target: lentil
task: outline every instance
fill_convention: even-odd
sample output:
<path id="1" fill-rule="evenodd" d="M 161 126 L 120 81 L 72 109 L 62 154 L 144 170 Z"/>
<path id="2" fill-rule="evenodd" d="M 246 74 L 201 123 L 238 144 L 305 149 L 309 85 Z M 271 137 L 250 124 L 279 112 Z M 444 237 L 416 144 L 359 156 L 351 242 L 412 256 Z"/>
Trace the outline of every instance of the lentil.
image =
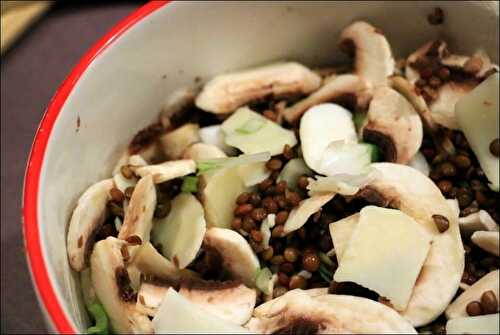
<path id="1" fill-rule="evenodd" d="M 471 166 L 471 162 L 470 158 L 464 155 L 457 155 L 455 158 L 455 165 L 461 170 L 466 170 Z"/>
<path id="2" fill-rule="evenodd" d="M 437 214 L 434 214 L 432 217 L 437 228 L 440 233 L 442 233 L 449 229 L 449 222 L 447 218 L 445 216 Z"/>
<path id="3" fill-rule="evenodd" d="M 293 207 L 294 207 L 298 206 L 301 200 L 302 200 L 299 194 L 295 192 L 291 191 L 285 193 L 285 198 L 288 203 Z"/>
<path id="4" fill-rule="evenodd" d="M 117 188 L 112 188 L 110 191 L 110 196 L 112 201 L 119 203 L 123 202 L 123 201 L 125 198 L 124 194 Z"/>
<path id="5" fill-rule="evenodd" d="M 261 198 L 257 193 L 253 192 L 250 195 L 249 201 L 252 206 L 256 207 L 260 205 L 261 203 Z"/>
<path id="6" fill-rule="evenodd" d="M 264 250 L 261 254 L 261 256 L 264 261 L 268 261 L 273 257 L 274 251 L 272 246 L 270 246 L 270 247 Z"/>
<path id="7" fill-rule="evenodd" d="M 271 197 L 266 197 L 262 202 L 263 207 L 266 209 L 268 213 L 277 213 L 278 211 L 278 205 L 275 200 Z"/>
<path id="8" fill-rule="evenodd" d="M 289 262 L 284 262 L 286 263 L 281 264 L 279 268 L 280 271 L 286 273 L 286 274 L 290 274 L 294 272 L 294 266 L 293 264 Z"/>
<path id="9" fill-rule="evenodd" d="M 320 265 L 320 259 L 318 255 L 314 252 L 310 252 L 308 253 L 304 253 L 302 261 L 302 266 L 303 264 L 304 269 L 310 272 L 315 272 L 319 269 Z"/>
<path id="10" fill-rule="evenodd" d="M 492 314 L 497 312 L 498 305 L 498 301 L 497 298 L 492 290 L 488 290 L 481 295 L 481 306 L 484 314 Z"/>
<path id="11" fill-rule="evenodd" d="M 267 215 L 267 213 L 265 209 L 263 208 L 254 208 L 251 212 L 250 214 L 252 219 L 258 222 L 259 222 L 265 219 Z"/>
<path id="12" fill-rule="evenodd" d="M 285 223 L 288 217 L 289 213 L 286 211 L 282 211 L 278 212 L 275 219 L 275 223 L 279 225 L 281 225 Z"/>
<path id="13" fill-rule="evenodd" d="M 457 172 L 456 169 L 456 168 L 451 162 L 447 161 L 447 162 L 442 163 L 439 168 L 442 175 L 444 176 L 451 177 L 455 176 Z"/>
<path id="14" fill-rule="evenodd" d="M 244 217 L 242 225 L 244 232 L 245 230 L 248 234 L 249 233 L 254 229 L 256 228 L 256 224 L 255 224 L 254 220 L 249 217 Z"/>
<path id="15" fill-rule="evenodd" d="M 451 191 L 453 186 L 451 182 L 448 180 L 440 180 L 437 185 L 439 189 L 440 189 L 443 194 L 447 194 Z"/>
<path id="16" fill-rule="evenodd" d="M 296 248 L 290 247 L 289 247 L 285 249 L 284 253 L 284 257 L 287 262 L 293 263 L 297 261 L 299 256 L 299 252 Z"/>
<path id="17" fill-rule="evenodd" d="M 157 218 L 163 218 L 167 216 L 170 211 L 171 207 L 171 203 L 169 202 L 165 202 L 167 203 L 158 203 L 155 209 L 154 213 L 154 217 Z"/>
<path id="18" fill-rule="evenodd" d="M 129 165 L 123 165 L 120 169 L 121 174 L 127 179 L 130 179 L 134 177 L 134 173 Z"/>
<path id="19" fill-rule="evenodd" d="M 295 156 L 292 147 L 288 144 L 287 143 L 284 147 L 283 151 L 283 155 L 285 159 L 290 160 L 294 158 Z"/>
<path id="20" fill-rule="evenodd" d="M 259 183 L 258 187 L 260 191 L 264 191 L 268 188 L 273 184 L 273 182 L 270 178 L 266 179 L 260 183 Z"/>
<path id="21" fill-rule="evenodd" d="M 283 181 L 278 182 L 276 186 L 275 190 L 277 194 L 284 194 L 287 189 L 287 182 L 285 180 L 281 180 Z"/>
<path id="22" fill-rule="evenodd" d="M 466 311 L 469 316 L 477 316 L 482 314 L 482 307 L 479 301 L 473 301 L 466 305 Z"/>
<path id="23" fill-rule="evenodd" d="M 282 286 L 288 287 L 290 279 L 287 274 L 286 274 L 282 272 L 278 272 L 278 280 L 279 284 L 284 285 Z"/>
<path id="24" fill-rule="evenodd" d="M 450 75 L 450 70 L 448 68 L 444 67 L 443 67 L 438 70 L 438 75 L 441 80 L 445 80 L 449 79 Z"/>
<path id="25" fill-rule="evenodd" d="M 238 217 L 236 217 L 232 220 L 231 225 L 232 229 L 236 230 L 237 231 L 241 229 L 242 225 L 242 219 Z"/>
<path id="26" fill-rule="evenodd" d="M 252 211 L 253 207 L 251 204 L 244 204 L 237 206 L 234 211 L 234 214 L 238 216 L 243 216 L 250 213 Z"/>
<path id="27" fill-rule="evenodd" d="M 250 198 L 250 194 L 247 192 L 243 192 L 245 193 L 240 194 L 237 198 L 236 202 L 237 204 L 242 205 L 248 203 L 248 202 Z"/>
<path id="28" fill-rule="evenodd" d="M 274 158 L 270 160 L 266 163 L 266 167 L 270 170 L 273 171 L 280 170 L 282 166 L 282 161 L 277 158 Z"/>
<path id="29" fill-rule="evenodd" d="M 437 77 L 434 76 L 429 79 L 429 84 L 432 88 L 436 88 L 440 87 L 442 83 L 441 84 L 441 80 Z"/>
<path id="30" fill-rule="evenodd" d="M 277 265 L 281 265 L 285 261 L 283 256 L 281 255 L 276 255 L 272 257 L 270 261 L 271 263 L 272 264 Z"/>
<path id="31" fill-rule="evenodd" d="M 274 227 L 271 233 L 271 237 L 274 238 L 278 238 L 283 236 L 283 232 L 284 228 L 283 225 L 278 225 Z"/>
<path id="32" fill-rule="evenodd" d="M 307 283 L 306 279 L 300 276 L 296 275 L 295 275 L 290 278 L 289 287 L 290 290 L 299 288 L 300 289 L 304 289 L 307 287 Z"/>
<path id="33" fill-rule="evenodd" d="M 253 240 L 258 243 L 262 242 L 263 238 L 263 237 L 260 231 L 255 229 L 251 230 L 250 234 Z"/>

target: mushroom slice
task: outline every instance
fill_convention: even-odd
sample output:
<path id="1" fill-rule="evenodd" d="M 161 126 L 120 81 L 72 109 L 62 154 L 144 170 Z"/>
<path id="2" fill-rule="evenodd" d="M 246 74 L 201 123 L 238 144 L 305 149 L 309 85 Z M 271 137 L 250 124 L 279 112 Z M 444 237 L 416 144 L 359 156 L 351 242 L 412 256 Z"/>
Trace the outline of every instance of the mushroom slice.
<path id="1" fill-rule="evenodd" d="M 500 232 L 496 231 L 475 231 L 471 237 L 471 241 L 476 245 L 482 249 L 496 256 L 500 256 L 500 245 L 499 241 L 500 237 Z"/>
<path id="2" fill-rule="evenodd" d="M 175 266 L 173 262 L 171 262 L 159 253 L 149 241 L 139 248 L 131 264 L 137 268 L 143 274 L 177 285 L 184 279 L 190 279 L 199 277 L 197 273 L 187 269 L 180 269 Z"/>
<path id="3" fill-rule="evenodd" d="M 247 189 L 244 184 L 244 182 L 238 173 L 238 168 L 226 168 L 215 171 L 212 173 L 203 174 L 200 180 L 201 188 L 201 201 L 204 207 L 206 220 L 209 227 L 217 227 L 230 228 L 233 217 L 234 208 L 237 197 Z"/>
<path id="4" fill-rule="evenodd" d="M 148 175 L 140 179 L 133 191 L 128 208 L 126 210 L 123 224 L 118 235 L 118 239 L 126 240 L 134 236 L 139 238 L 141 243 L 145 243 L 149 241 L 150 237 L 150 233 L 152 226 L 152 220 L 156 204 L 156 192 L 152 176 Z"/>
<path id="5" fill-rule="evenodd" d="M 135 169 L 135 173 L 140 176 L 143 177 L 151 175 L 154 183 L 162 183 L 166 181 L 181 177 L 183 177 L 196 171 L 196 164 L 194 160 L 190 159 L 184 159 L 182 160 L 168 161 L 160 164 L 143 166 L 139 167 Z"/>
<path id="6" fill-rule="evenodd" d="M 176 333 L 180 334 L 195 333 L 205 334 L 209 333 L 220 334 L 232 334 L 249 333 L 246 329 L 232 322 L 222 319 L 191 302 L 171 288 L 167 292 L 152 321 L 154 328 L 155 334 L 169 334 Z"/>
<path id="7" fill-rule="evenodd" d="M 94 236 L 104 221 L 106 216 L 106 206 L 110 197 L 109 192 L 114 186 L 113 179 L 106 179 L 95 184 L 88 188 L 80 197 L 70 220 L 67 238 L 67 244 L 68 256 L 71 267 L 76 271 L 82 271 L 86 265 L 87 257 L 91 250 L 92 245 L 94 241 Z"/>
<path id="8" fill-rule="evenodd" d="M 337 76 L 328 81 L 320 88 L 302 100 L 287 108 L 283 114 L 286 120 L 291 123 L 297 121 L 305 111 L 314 106 L 322 103 L 340 100 L 350 99 L 356 105 L 363 105 L 370 96 L 368 89 L 369 89 L 367 82 L 357 75 L 346 74 Z"/>
<path id="9" fill-rule="evenodd" d="M 354 66 L 356 74 L 374 86 L 386 85 L 387 81 L 387 77 L 394 73 L 395 66 L 395 62 L 392 55 L 390 45 L 380 30 L 365 22 L 358 21 L 351 24 L 342 31 L 341 36 L 341 48 L 348 53 L 355 56 Z"/>
<path id="10" fill-rule="evenodd" d="M 255 308 L 253 315 L 256 317 L 263 317 L 271 313 L 272 310 L 277 308 L 280 309 L 285 307 L 291 296 L 296 295 L 302 296 L 304 294 L 309 297 L 313 298 L 329 294 L 328 293 L 328 288 L 316 288 L 314 289 L 309 289 L 305 290 L 299 289 L 294 289 L 289 291 L 283 295 L 275 298 L 264 303 Z"/>
<path id="11" fill-rule="evenodd" d="M 327 294 L 313 297 L 301 290 L 293 290 L 278 298 L 267 302 L 265 308 L 258 307 L 255 311 L 255 315 L 246 326 L 253 332 L 266 334 L 277 333 L 331 334 L 336 333 L 407 333 L 416 334 L 415 329 L 392 309 L 382 304 L 360 297 Z"/>
<path id="12" fill-rule="evenodd" d="M 378 144 L 384 154 L 386 161 L 402 164 L 407 164 L 418 151 L 422 142 L 423 136 L 423 130 L 422 123 L 419 116 L 411 104 L 400 94 L 391 88 L 385 87 L 379 87 L 374 93 L 368 110 L 366 123 L 363 127 L 362 132 L 364 141 Z"/>
<path id="13" fill-rule="evenodd" d="M 206 229 L 206 221 L 205 223 L 203 208 L 197 199 L 191 193 L 182 193 L 173 198 L 171 206 L 172 208 L 170 212 L 165 218 L 157 220 L 154 225 L 153 234 L 154 241 L 161 246 L 162 253 L 167 257 L 179 268 L 183 269 L 193 261 L 201 247 Z"/>
<path id="14" fill-rule="evenodd" d="M 450 320 L 446 323 L 446 334 L 500 334 L 500 320 L 499 313 L 494 314 L 490 314 L 471 317 L 466 317 Z"/>
<path id="15" fill-rule="evenodd" d="M 121 247 L 126 243 L 113 237 L 108 237 L 106 240 L 102 240 L 95 244 L 90 260 L 92 283 L 97 297 L 104 307 L 110 320 L 112 330 L 117 333 L 153 333 L 152 323 L 147 316 L 136 310 L 135 301 L 131 301 L 130 289 L 126 287 L 129 281 L 127 272 L 125 268 L 121 252 Z"/>
<path id="16" fill-rule="evenodd" d="M 195 101 L 197 107 L 206 111 L 218 114 L 229 113 L 248 103 L 271 95 L 276 97 L 295 94 L 300 95 L 307 94 L 317 89 L 321 83 L 321 78 L 315 73 L 301 64 L 293 62 L 286 63 L 276 63 L 251 69 L 220 75 L 212 79 L 205 85 Z"/>
<path id="17" fill-rule="evenodd" d="M 127 178 L 122 174 L 121 169 L 124 166 L 131 166 L 134 168 L 148 165 L 148 163 L 138 154 L 130 156 L 127 154 L 122 157 L 119 161 L 115 167 L 113 171 L 113 178 L 115 185 L 121 192 L 125 192 L 128 187 L 134 187 L 137 183 L 137 178 L 133 177 Z"/>
<path id="18" fill-rule="evenodd" d="M 150 316 L 154 316 L 168 290 L 172 285 L 168 283 L 155 280 L 146 280 L 142 282 L 137 294 L 138 298 L 137 300 L 136 309 L 141 312 Z"/>
<path id="19" fill-rule="evenodd" d="M 421 118 L 424 126 L 430 131 L 436 131 L 437 126 L 433 119 L 431 114 L 425 101 L 422 95 L 417 94 L 415 86 L 406 79 L 400 76 L 392 76 L 390 79 L 390 86 L 395 90 L 406 98 L 414 108 Z"/>
<path id="20" fill-rule="evenodd" d="M 335 193 L 324 193 L 322 194 L 316 194 L 309 198 L 302 201 L 301 202 L 298 207 L 294 208 L 290 213 L 288 218 L 284 225 L 283 233 L 286 234 L 299 229 L 306 223 L 309 217 L 318 211 L 328 202 L 334 197 Z"/>
<path id="21" fill-rule="evenodd" d="M 203 143 L 195 143 L 188 147 L 184 152 L 182 156 L 183 159 L 196 160 L 200 160 L 218 158 L 224 158 L 228 156 L 218 147 L 214 145 Z"/>
<path id="22" fill-rule="evenodd" d="M 321 165 L 325 149 L 334 141 L 357 141 L 357 137 L 351 113 L 347 110 L 339 105 L 329 103 L 325 103 L 310 108 L 303 116 L 300 123 L 300 131 L 301 146 L 305 162 L 309 168 L 321 173 Z"/>
<path id="23" fill-rule="evenodd" d="M 182 283 L 178 292 L 191 302 L 201 307 L 205 310 L 223 319 L 237 324 L 242 325 L 248 321 L 252 315 L 253 310 L 256 303 L 257 294 L 255 289 L 251 289 L 240 283 L 231 281 L 221 282 L 196 280 Z"/>
<path id="24" fill-rule="evenodd" d="M 488 212 L 484 210 L 479 210 L 478 212 L 472 213 L 465 217 L 459 218 L 459 222 L 460 230 L 462 234 L 467 236 L 477 231 L 486 231 L 499 232 L 499 225 L 493 220 Z"/>
<path id="25" fill-rule="evenodd" d="M 227 229 L 214 227 L 207 230 L 204 240 L 204 247 L 217 251 L 222 258 L 223 268 L 230 273 L 235 280 L 241 280 L 246 286 L 255 287 L 255 275 L 260 266 L 258 258 L 246 240 L 238 233 L 230 229 Z"/>
<path id="26" fill-rule="evenodd" d="M 162 148 L 168 160 L 179 159 L 186 148 L 187 148 L 192 144 L 200 141 L 199 130 L 199 125 L 192 123 L 188 123 L 180 127 L 161 136 L 160 140 Z"/>
<path id="27" fill-rule="evenodd" d="M 469 316 L 468 315 L 466 308 L 469 303 L 473 301 L 480 301 L 483 293 L 487 291 L 493 291 L 498 301 L 500 301 L 499 297 L 500 277 L 500 273 L 498 269 L 487 274 L 472 285 L 456 298 L 447 308 L 445 314 L 448 319 L 452 319 Z"/>
<path id="28" fill-rule="evenodd" d="M 371 165 L 379 172 L 366 188 L 360 190 L 357 196 L 362 196 L 367 200 L 383 206 L 389 205 L 393 208 L 399 209 L 406 214 L 412 217 L 434 236 L 432 244 L 415 285 L 407 309 L 400 313 L 416 327 L 428 324 L 443 312 L 457 291 L 464 268 L 464 251 L 458 225 L 458 216 L 443 196 L 433 181 L 415 169 L 404 165 L 389 163 L 376 163 Z M 450 227 L 442 233 L 438 233 L 432 215 L 440 215 L 447 219 Z"/>

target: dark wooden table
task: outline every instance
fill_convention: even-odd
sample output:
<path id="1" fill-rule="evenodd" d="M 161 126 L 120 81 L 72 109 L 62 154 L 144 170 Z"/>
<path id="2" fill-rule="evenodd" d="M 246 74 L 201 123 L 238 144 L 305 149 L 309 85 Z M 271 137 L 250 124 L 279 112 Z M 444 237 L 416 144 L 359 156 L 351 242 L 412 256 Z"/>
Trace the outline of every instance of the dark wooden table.
<path id="1" fill-rule="evenodd" d="M 24 35 L 1 59 L 1 227 L 1 333 L 45 333 L 46 329 L 41 312 L 36 300 L 27 267 L 23 244 L 21 224 L 21 205 L 23 180 L 27 158 L 36 129 L 46 106 L 59 85 L 85 52 L 95 42 L 117 22 L 143 3 L 137 1 L 103 2 L 96 1 L 80 5 L 68 5 L 59 3 Z"/>

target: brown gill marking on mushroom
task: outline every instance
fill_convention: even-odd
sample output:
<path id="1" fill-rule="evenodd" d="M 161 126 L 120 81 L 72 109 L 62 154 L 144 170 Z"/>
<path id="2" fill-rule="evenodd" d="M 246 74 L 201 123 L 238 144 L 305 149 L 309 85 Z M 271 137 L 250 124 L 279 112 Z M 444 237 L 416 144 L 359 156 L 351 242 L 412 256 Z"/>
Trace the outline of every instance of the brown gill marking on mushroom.
<path id="1" fill-rule="evenodd" d="M 363 129 L 363 141 L 371 143 L 377 144 L 381 150 L 384 156 L 384 159 L 389 162 L 397 162 L 397 152 L 394 139 L 387 135 L 381 132 L 376 130 L 370 129 L 373 125 L 368 123 L 366 128 Z"/>
<path id="2" fill-rule="evenodd" d="M 295 334 L 299 335 L 312 334 L 319 334 L 320 329 L 324 328 L 324 327 L 321 321 L 314 320 L 310 318 L 303 317 L 299 317 L 288 321 L 288 324 L 285 326 L 272 332 L 272 333 L 277 335 L 282 334 Z"/>

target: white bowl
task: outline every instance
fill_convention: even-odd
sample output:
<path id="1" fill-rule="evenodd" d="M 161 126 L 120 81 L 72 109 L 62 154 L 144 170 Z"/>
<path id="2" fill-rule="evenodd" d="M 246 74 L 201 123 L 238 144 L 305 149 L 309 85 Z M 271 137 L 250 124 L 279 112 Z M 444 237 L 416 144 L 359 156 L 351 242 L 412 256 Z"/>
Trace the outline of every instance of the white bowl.
<path id="1" fill-rule="evenodd" d="M 168 5 L 164 2 L 151 2 L 132 14 L 117 25 L 86 54 L 57 91 L 48 108 L 37 132 L 26 171 L 24 195 L 24 230 L 27 255 L 35 287 L 51 331 L 68 333 L 81 332 L 87 327 L 88 320 L 82 302 L 76 275 L 70 270 L 66 255 L 65 236 L 68 219 L 79 195 L 91 184 L 110 175 L 111 169 L 133 135 L 156 118 L 163 99 L 176 88 L 192 84 L 195 77 L 206 79 L 221 72 L 282 59 L 294 59 L 309 65 L 327 65 L 344 59 L 337 46 L 339 31 L 353 20 L 364 19 L 382 29 L 397 56 L 407 54 L 430 39 L 441 37 L 450 42 L 452 50 L 470 53 L 479 47 L 484 49 L 498 63 L 498 3 L 473 1 L 460 3 L 444 1 L 378 2 L 305 2 L 245 2 L 241 3 L 175 2 Z M 430 26 L 426 18 L 434 7 L 441 7 L 446 15 L 444 25 Z"/>

